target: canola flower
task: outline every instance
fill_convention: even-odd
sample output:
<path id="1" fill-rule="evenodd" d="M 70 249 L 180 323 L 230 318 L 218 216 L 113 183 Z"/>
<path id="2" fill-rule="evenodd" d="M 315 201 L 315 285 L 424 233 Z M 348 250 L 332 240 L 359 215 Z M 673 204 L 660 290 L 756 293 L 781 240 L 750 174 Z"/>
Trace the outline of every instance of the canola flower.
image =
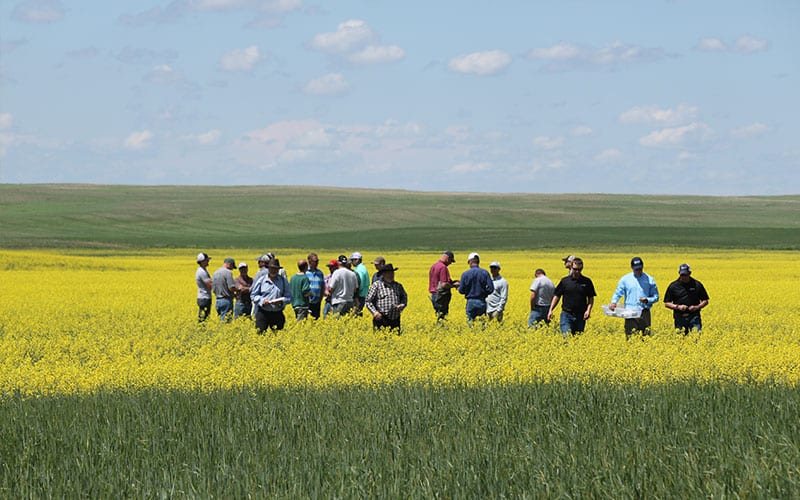
<path id="1" fill-rule="evenodd" d="M 619 276 L 627 272 L 631 254 L 582 252 L 586 275 L 593 279 L 599 296 L 584 335 L 563 339 L 556 327 L 528 329 L 529 288 L 535 267 L 543 267 L 554 282 L 565 274 L 560 258 L 568 251 L 509 252 L 478 249 L 484 261 L 498 260 L 511 289 L 504 322 L 466 326 L 463 296 L 454 296 L 448 321 L 438 326 L 427 293 L 427 272 L 439 254 L 408 252 L 381 253 L 400 270 L 395 275 L 409 293 L 409 306 L 402 316 L 403 334 L 373 331 L 369 317 L 295 322 L 290 308 L 286 309 L 287 327 L 283 331 L 258 335 L 247 319 L 221 325 L 214 311 L 204 325 L 196 322 L 193 250 L 153 250 L 133 253 L 89 251 L 0 251 L 0 394 L 43 395 L 92 393 L 101 390 L 156 388 L 212 391 L 216 389 L 270 387 L 378 386 L 400 383 L 434 386 L 500 384 L 566 380 L 649 385 L 682 381 L 775 384 L 797 386 L 800 381 L 800 291 L 793 285 L 800 277 L 800 263 L 793 252 L 650 250 L 641 253 L 647 273 L 656 278 L 662 296 L 681 262 L 689 262 L 712 299 L 703 313 L 704 331 L 685 337 L 674 332 L 671 313 L 659 302 L 653 309 L 653 337 L 625 339 L 622 320 L 603 316 L 599 306 L 609 301 Z M 255 267 L 253 250 L 210 251 L 212 273 L 228 255 Z M 290 276 L 296 271 L 291 264 L 307 252 L 285 250 L 277 253 Z M 450 269 L 455 278 L 466 268 L 464 251 Z M 342 252 L 319 252 L 322 261 Z"/>

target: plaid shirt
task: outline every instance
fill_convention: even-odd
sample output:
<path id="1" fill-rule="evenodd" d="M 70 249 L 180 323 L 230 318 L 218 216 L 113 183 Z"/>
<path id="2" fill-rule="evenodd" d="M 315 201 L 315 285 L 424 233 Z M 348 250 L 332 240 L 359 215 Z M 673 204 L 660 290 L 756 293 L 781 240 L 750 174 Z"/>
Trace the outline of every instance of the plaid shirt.
<path id="1" fill-rule="evenodd" d="M 366 307 L 373 315 L 377 312 L 388 319 L 396 319 L 400 317 L 400 313 L 396 306 L 400 304 L 407 304 L 407 295 L 402 285 L 395 281 L 387 283 L 382 279 L 380 279 L 370 286 L 366 299 Z"/>

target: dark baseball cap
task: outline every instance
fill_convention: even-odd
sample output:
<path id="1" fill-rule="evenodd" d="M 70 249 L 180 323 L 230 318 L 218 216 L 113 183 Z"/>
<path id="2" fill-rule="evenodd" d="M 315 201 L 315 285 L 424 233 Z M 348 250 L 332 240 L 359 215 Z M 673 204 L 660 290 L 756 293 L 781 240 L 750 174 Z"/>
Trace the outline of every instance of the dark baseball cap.
<path id="1" fill-rule="evenodd" d="M 456 262 L 453 251 L 448 250 L 446 251 L 444 251 L 443 254 L 448 256 L 451 262 L 455 263 Z"/>
<path id="2" fill-rule="evenodd" d="M 635 270 L 642 269 L 643 267 L 643 262 L 641 258 L 639 257 L 634 257 L 631 261 L 631 268 Z"/>
<path id="3" fill-rule="evenodd" d="M 684 263 L 679 266 L 679 275 L 689 275 L 691 274 L 691 270 L 690 266 L 686 263 Z"/>

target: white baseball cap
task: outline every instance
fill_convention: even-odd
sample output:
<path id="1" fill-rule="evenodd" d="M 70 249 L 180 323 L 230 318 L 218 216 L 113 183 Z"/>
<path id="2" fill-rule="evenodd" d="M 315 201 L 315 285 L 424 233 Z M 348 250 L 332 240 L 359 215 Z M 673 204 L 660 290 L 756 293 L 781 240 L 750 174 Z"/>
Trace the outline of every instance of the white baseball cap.
<path id="1" fill-rule="evenodd" d="M 480 257 L 479 254 L 477 252 L 473 252 L 469 254 L 468 259 L 469 260 L 478 259 L 479 261 Z"/>
<path id="2" fill-rule="evenodd" d="M 350 257 L 350 259 L 362 259 L 362 254 L 358 252 L 353 252 Z"/>
<path id="3" fill-rule="evenodd" d="M 238 268 L 246 268 L 248 267 L 247 263 L 243 262 L 241 262 L 238 264 Z"/>
<path id="4" fill-rule="evenodd" d="M 489 267 L 495 267 L 499 269 L 501 268 L 501 267 L 499 263 L 500 262 L 495 261 L 491 262 Z"/>
<path id="5" fill-rule="evenodd" d="M 208 259 L 209 260 L 212 258 L 206 254 L 207 253 L 201 252 L 197 255 L 197 262 L 201 262 Z"/>

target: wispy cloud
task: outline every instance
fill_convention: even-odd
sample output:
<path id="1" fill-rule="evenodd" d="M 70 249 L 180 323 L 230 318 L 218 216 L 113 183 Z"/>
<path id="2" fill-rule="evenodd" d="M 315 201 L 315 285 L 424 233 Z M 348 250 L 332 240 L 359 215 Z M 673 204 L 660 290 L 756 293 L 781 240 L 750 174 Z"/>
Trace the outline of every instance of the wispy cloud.
<path id="1" fill-rule="evenodd" d="M 706 124 L 702 122 L 694 122 L 684 126 L 667 128 L 652 132 L 640 138 L 640 144 L 647 147 L 670 147 L 681 146 L 688 143 L 704 141 L 711 133 L 710 127 Z"/>
<path id="2" fill-rule="evenodd" d="M 695 46 L 695 50 L 710 52 L 733 52 L 746 54 L 765 51 L 769 49 L 769 42 L 765 39 L 755 37 L 748 35 L 738 37 L 733 43 L 727 43 L 721 39 L 712 37 L 706 38 L 701 38 Z"/>
<path id="3" fill-rule="evenodd" d="M 60 1 L 56 0 L 25 0 L 16 5 L 12 12 L 12 18 L 19 21 L 28 23 L 43 24 L 58 22 L 65 16 L 66 10 Z"/>
<path id="4" fill-rule="evenodd" d="M 510 54 L 500 50 L 492 50 L 466 54 L 455 57 L 450 60 L 447 68 L 454 72 L 468 74 L 472 74 L 482 76 L 493 75 L 498 73 L 505 69 L 512 61 Z"/>
<path id="5" fill-rule="evenodd" d="M 254 45 L 244 48 L 231 50 L 223 55 L 220 60 L 220 66 L 224 71 L 235 72 L 251 72 L 262 59 L 262 56 L 258 47 Z"/>
<path id="6" fill-rule="evenodd" d="M 674 108 L 660 108 L 656 106 L 640 106 L 634 107 L 620 114 L 618 118 L 619 122 L 625 124 L 649 124 L 672 125 L 687 123 L 695 120 L 699 110 L 696 106 L 682 103 Z"/>
<path id="7" fill-rule="evenodd" d="M 655 62 L 668 56 L 663 48 L 651 48 L 615 41 L 604 46 L 597 48 L 569 43 L 561 43 L 547 47 L 533 48 L 528 52 L 527 57 L 532 60 L 541 60 L 548 62 L 541 68 L 547 71 L 565 71 L 585 69 L 613 69 L 631 65 Z"/>
<path id="8" fill-rule="evenodd" d="M 736 139 L 746 139 L 758 136 L 763 134 L 769 131 L 769 127 L 765 124 L 760 122 L 756 122 L 742 127 L 736 128 L 731 131 L 731 136 Z"/>
<path id="9" fill-rule="evenodd" d="M 371 27 L 363 20 L 351 19 L 339 24 L 336 31 L 332 32 L 319 33 L 313 37 L 309 44 L 311 48 L 325 52 L 339 54 L 348 52 L 364 46 L 374 39 L 374 33 Z"/>
<path id="10" fill-rule="evenodd" d="M 146 149 L 150 147 L 152 139 L 154 138 L 154 134 L 149 130 L 135 131 L 128 135 L 123 144 L 126 150 L 138 151 Z"/>
<path id="11" fill-rule="evenodd" d="M 345 93 L 350 89 L 350 85 L 341 73 L 330 73 L 312 80 L 307 83 L 304 88 L 304 92 L 311 95 L 326 96 L 339 95 Z"/>

